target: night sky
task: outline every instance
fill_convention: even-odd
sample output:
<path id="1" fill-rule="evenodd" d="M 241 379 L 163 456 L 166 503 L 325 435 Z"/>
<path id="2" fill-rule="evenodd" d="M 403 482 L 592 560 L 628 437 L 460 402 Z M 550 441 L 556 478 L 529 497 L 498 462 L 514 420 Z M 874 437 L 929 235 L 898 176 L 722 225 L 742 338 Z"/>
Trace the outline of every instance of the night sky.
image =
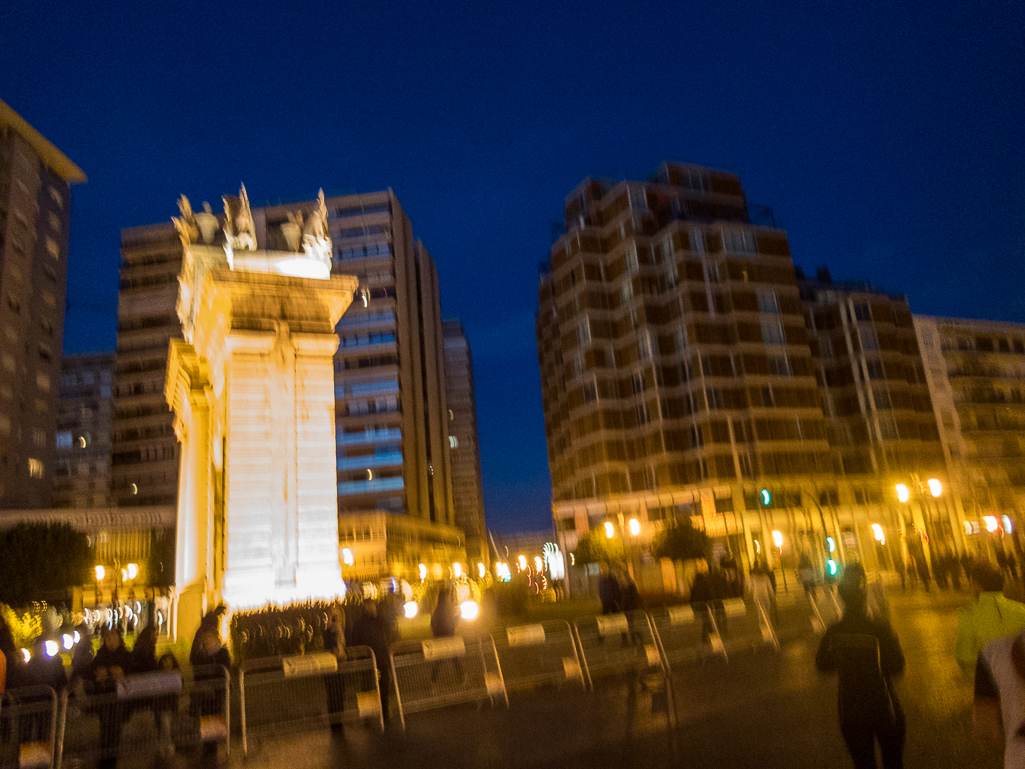
<path id="1" fill-rule="evenodd" d="M 546 259 L 565 196 L 586 176 L 645 179 L 665 160 L 695 163 L 739 173 L 750 203 L 770 206 L 789 234 L 794 261 L 808 270 L 827 264 L 836 279 L 866 279 L 889 291 L 908 294 L 913 312 L 1025 322 L 1025 2 L 837 3 L 588 3 L 304 2 L 103 3 L 0 0 L 0 96 L 83 169 L 90 181 L 74 188 L 65 348 L 68 353 L 115 348 L 120 228 L 169 220 L 179 195 L 216 204 L 244 181 L 253 204 L 313 198 L 322 186 L 328 195 L 392 188 L 439 266 L 444 316 L 461 318 L 473 349 L 487 519 L 496 531 L 538 530 L 550 527 L 550 494 L 534 330 L 538 262 Z"/>

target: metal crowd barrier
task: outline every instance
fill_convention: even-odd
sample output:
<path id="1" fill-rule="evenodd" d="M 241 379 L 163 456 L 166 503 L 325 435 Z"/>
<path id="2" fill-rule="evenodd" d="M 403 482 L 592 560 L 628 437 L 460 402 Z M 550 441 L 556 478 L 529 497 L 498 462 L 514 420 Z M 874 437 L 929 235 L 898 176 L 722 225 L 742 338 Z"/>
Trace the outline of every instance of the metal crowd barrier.
<path id="1" fill-rule="evenodd" d="M 815 596 L 811 597 L 811 602 L 823 632 L 831 625 L 839 621 L 842 616 L 842 610 L 834 592 L 827 587 L 820 591 L 817 591 Z"/>
<path id="2" fill-rule="evenodd" d="M 0 767 L 56 767 L 58 763 L 57 743 L 59 727 L 59 699 L 55 690 L 47 686 L 29 686 L 8 690 L 3 696 L 0 708 Z"/>
<path id="3" fill-rule="evenodd" d="M 375 719 L 383 732 L 382 696 L 375 657 L 372 650 L 365 646 L 347 647 L 345 661 L 339 661 L 334 654 L 323 652 L 291 657 L 273 657 L 247 661 L 240 666 L 239 677 L 242 747 L 244 754 L 248 754 L 250 738 L 257 734 L 322 727 L 367 719 Z"/>
<path id="4" fill-rule="evenodd" d="M 391 647 L 391 664 L 400 720 L 404 730 L 406 714 L 463 703 L 489 701 L 493 706 L 495 699 L 502 699 L 508 708 L 508 696 L 494 640 L 490 634 L 473 637 L 454 636 L 422 641 L 399 642 Z"/>
<path id="5" fill-rule="evenodd" d="M 179 671 L 157 672 L 129 676 L 118 682 L 115 691 L 95 693 L 65 691 L 62 698 L 61 719 L 57 749 L 57 766 L 67 756 L 82 761 L 115 759 L 120 755 L 168 757 L 179 751 L 202 745 L 213 751 L 223 742 L 226 754 L 230 756 L 230 673 L 225 667 L 211 666 L 189 670 L 184 677 Z"/>
<path id="6" fill-rule="evenodd" d="M 715 622 L 727 654 L 756 649 L 769 644 L 779 651 L 779 641 L 762 605 L 755 603 L 747 604 L 743 598 L 732 598 L 717 602 L 713 602 Z"/>
<path id="7" fill-rule="evenodd" d="M 667 670 L 671 671 L 675 666 L 719 655 L 725 659 L 726 655 L 725 649 L 712 615 L 707 610 L 704 604 L 698 604 L 694 606 L 686 605 L 659 608 L 649 612 L 651 622 L 656 640 Z"/>
<path id="8" fill-rule="evenodd" d="M 664 674 L 665 670 L 648 615 L 642 611 L 604 615 L 578 621 L 574 625 L 588 688 L 593 689 L 594 677 L 627 673 L 644 673 L 657 669 Z"/>
<path id="9" fill-rule="evenodd" d="M 576 682 L 586 688 L 583 670 L 571 627 L 567 621 L 550 621 L 541 623 L 507 628 L 493 635 L 504 681 L 508 690 L 528 689 L 544 685 L 560 685 L 569 681 Z"/>
<path id="10" fill-rule="evenodd" d="M 776 594 L 774 602 L 768 611 L 778 638 L 784 638 L 788 639 L 802 635 L 809 630 L 820 635 L 824 630 L 819 614 L 813 603 L 804 592 Z"/>

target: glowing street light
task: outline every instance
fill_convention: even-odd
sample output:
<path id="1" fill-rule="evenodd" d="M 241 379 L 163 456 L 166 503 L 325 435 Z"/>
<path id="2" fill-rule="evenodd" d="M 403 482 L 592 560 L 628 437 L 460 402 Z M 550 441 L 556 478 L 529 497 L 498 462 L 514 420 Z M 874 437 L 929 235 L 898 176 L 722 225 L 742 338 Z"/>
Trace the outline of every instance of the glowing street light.
<path id="1" fill-rule="evenodd" d="M 347 566 L 354 566 L 354 556 L 352 550 L 349 548 L 342 548 L 342 556 L 343 564 Z"/>
<path id="2" fill-rule="evenodd" d="M 910 491 L 907 485 L 903 484 L 896 484 L 895 488 L 899 502 L 906 503 L 910 500 Z"/>
<path id="3" fill-rule="evenodd" d="M 604 522 L 604 529 L 606 537 L 610 539 L 614 537 L 615 532 L 614 527 L 612 523 L 608 521 Z"/>
<path id="4" fill-rule="evenodd" d="M 486 568 L 482 562 L 478 562 L 477 567 L 479 578 L 482 579 L 486 576 Z"/>
<path id="5" fill-rule="evenodd" d="M 930 478 L 927 482 L 932 497 L 937 498 L 942 494 L 943 488 L 942 483 L 938 479 Z"/>
<path id="6" fill-rule="evenodd" d="M 885 535 L 881 525 L 876 523 L 871 525 L 873 533 L 874 539 L 880 543 L 878 544 L 885 545 Z"/>
<path id="7" fill-rule="evenodd" d="M 639 522 L 637 518 L 631 518 L 628 523 L 628 529 L 631 535 L 635 536 L 639 535 L 641 527 Z"/>
<path id="8" fill-rule="evenodd" d="M 527 567 L 527 563 L 525 555 L 519 555 L 517 560 L 520 570 L 525 570 Z"/>
<path id="9" fill-rule="evenodd" d="M 984 516 L 983 520 L 985 521 L 986 527 L 987 532 L 992 532 L 996 531 L 999 527 L 998 519 L 994 516 Z"/>
<path id="10" fill-rule="evenodd" d="M 421 563 L 418 566 L 418 570 L 419 576 L 422 581 L 426 580 L 427 572 L 427 568 L 425 564 Z"/>
<path id="11" fill-rule="evenodd" d="M 471 621 L 477 619 L 480 608 L 478 602 L 471 600 L 467 600 L 460 604 L 460 615 L 463 620 Z"/>
<path id="12" fill-rule="evenodd" d="M 102 581 L 105 576 L 105 570 L 104 566 L 100 565 L 96 565 L 94 570 L 95 576 L 97 581 Z"/>
<path id="13" fill-rule="evenodd" d="M 138 574 L 138 568 L 137 564 L 133 563 L 129 563 L 126 570 L 128 579 L 135 579 Z"/>
<path id="14" fill-rule="evenodd" d="M 772 538 L 775 545 L 778 549 L 782 549 L 783 539 L 783 534 L 778 530 L 774 530 L 772 533 Z"/>
<path id="15" fill-rule="evenodd" d="M 453 573 L 456 578 L 461 577 L 462 573 L 462 567 L 460 563 L 456 562 L 453 565 Z"/>
<path id="16" fill-rule="evenodd" d="M 417 616 L 418 612 L 418 604 L 414 601 L 409 601 L 404 604 L 404 615 L 407 619 L 411 619 Z"/>

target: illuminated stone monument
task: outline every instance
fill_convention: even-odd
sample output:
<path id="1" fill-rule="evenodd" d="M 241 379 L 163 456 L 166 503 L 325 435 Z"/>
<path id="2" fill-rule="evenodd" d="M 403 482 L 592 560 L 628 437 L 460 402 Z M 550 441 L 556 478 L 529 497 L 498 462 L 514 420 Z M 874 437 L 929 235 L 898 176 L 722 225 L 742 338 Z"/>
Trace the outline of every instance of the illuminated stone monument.
<path id="1" fill-rule="evenodd" d="M 208 210 L 195 214 L 183 196 L 175 223 L 185 245 L 177 309 L 185 339 L 171 341 L 164 394 L 175 413 L 175 431 L 181 445 L 176 559 L 177 635 L 191 635 L 207 607 L 220 600 L 235 609 L 341 595 L 342 585 L 338 549 L 333 357 L 339 341 L 333 331 L 358 286 L 356 277 L 330 275 L 331 253 L 323 194 L 305 222 L 297 215 L 282 227 L 292 251 L 257 251 L 256 234 L 244 186 L 238 198 L 226 198 L 223 222 Z"/>

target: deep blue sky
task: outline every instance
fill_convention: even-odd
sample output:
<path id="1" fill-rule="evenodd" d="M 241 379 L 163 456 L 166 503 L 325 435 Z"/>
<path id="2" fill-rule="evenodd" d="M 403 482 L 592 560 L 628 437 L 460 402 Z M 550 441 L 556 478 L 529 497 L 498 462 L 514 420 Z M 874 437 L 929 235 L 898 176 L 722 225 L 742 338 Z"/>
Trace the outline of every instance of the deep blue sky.
<path id="1" fill-rule="evenodd" d="M 889 290 L 909 294 L 913 312 L 1025 321 L 1025 3 L 1007 2 L 831 3 L 525 2 L 499 4 L 455 2 L 302 2 L 103 3 L 0 0 L 0 96 L 85 170 L 90 182 L 74 189 L 65 348 L 69 352 L 114 348 L 120 228 L 169 219 L 179 194 L 214 202 L 244 181 L 254 203 L 392 187 L 439 266 L 444 314 L 462 318 L 474 353 L 487 517 L 491 527 L 506 531 L 544 529 L 550 522 L 550 496 L 534 332 L 538 262 L 548 257 L 552 222 L 561 219 L 564 196 L 587 175 L 646 179 L 664 159 L 702 164 L 739 173 L 750 202 L 770 205 L 788 230 L 795 263 L 809 268 L 828 263 L 835 278 L 866 278 Z"/>

